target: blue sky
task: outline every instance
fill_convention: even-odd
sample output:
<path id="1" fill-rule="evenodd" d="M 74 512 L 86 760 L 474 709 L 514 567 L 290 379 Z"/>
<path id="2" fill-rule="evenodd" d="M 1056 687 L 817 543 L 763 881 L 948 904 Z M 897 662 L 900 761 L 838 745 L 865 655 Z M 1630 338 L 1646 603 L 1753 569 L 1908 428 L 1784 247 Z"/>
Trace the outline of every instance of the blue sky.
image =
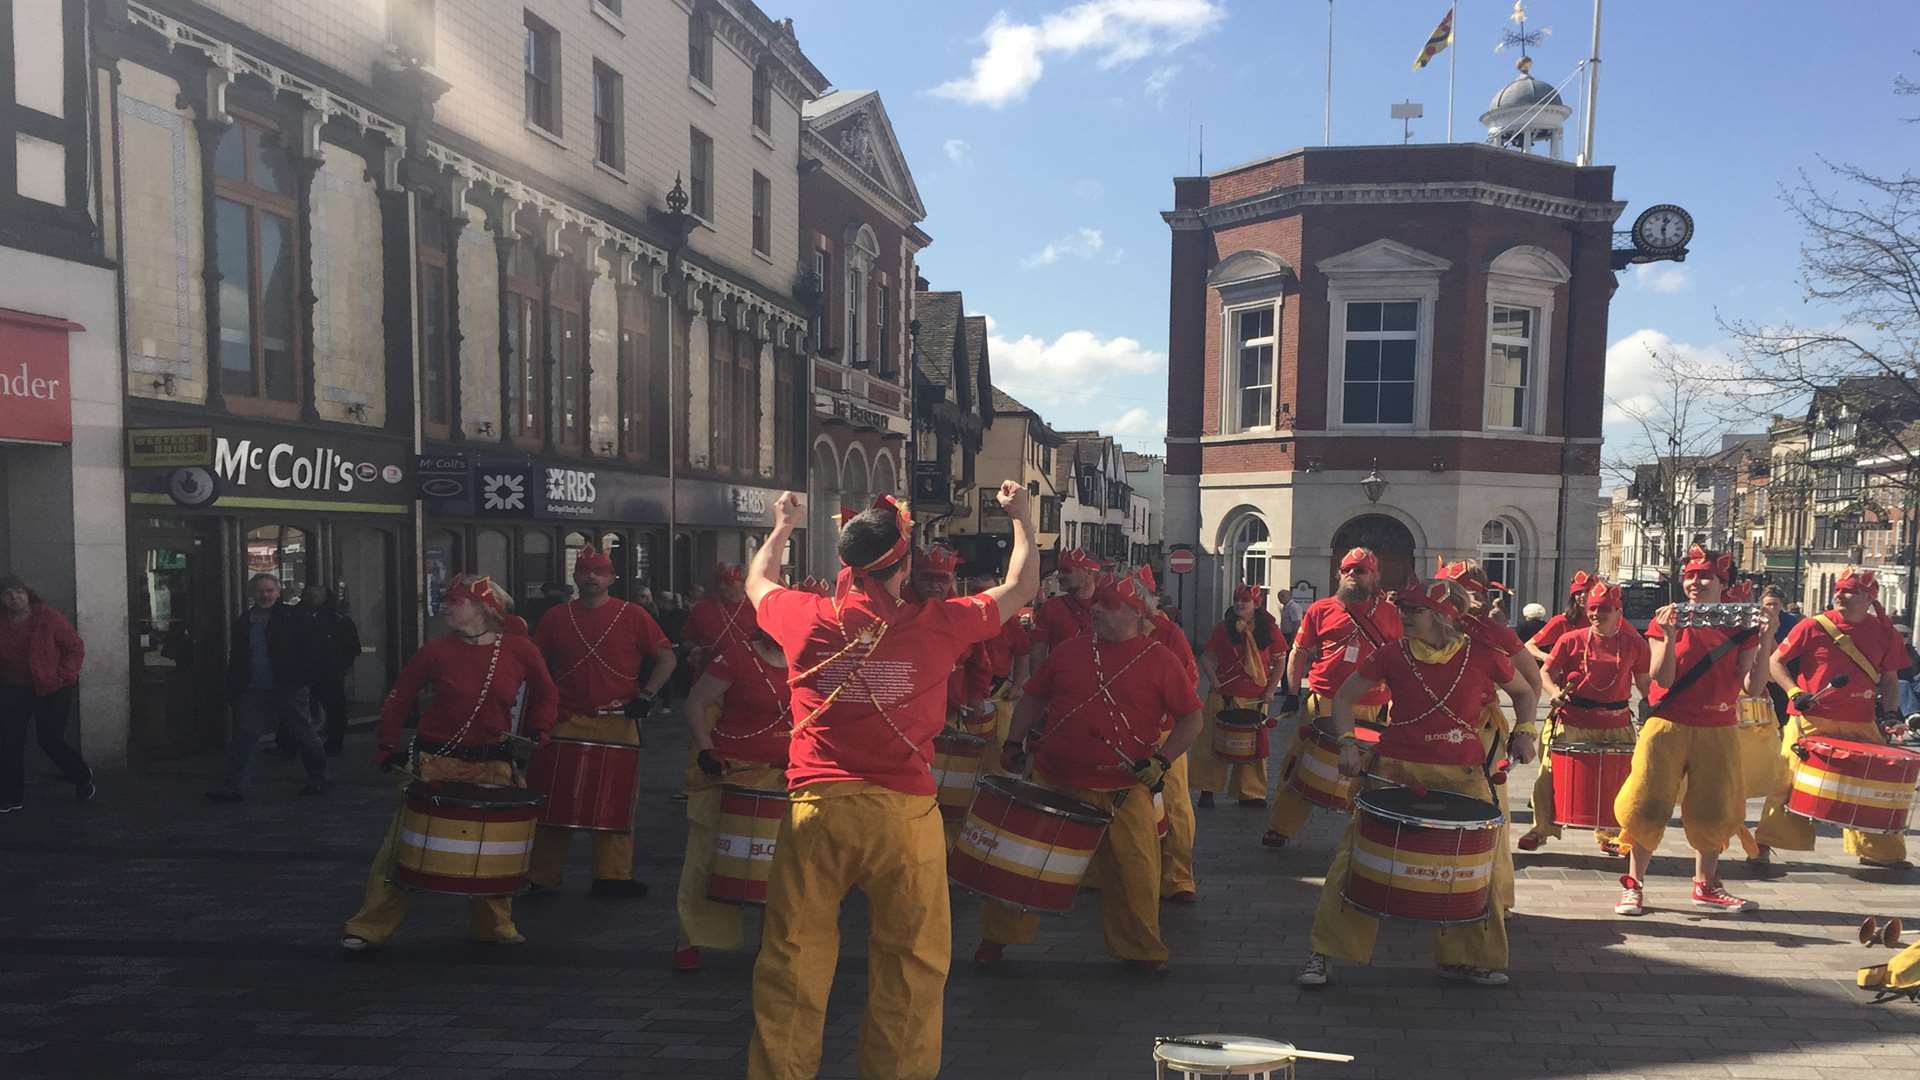
<path id="1" fill-rule="evenodd" d="M 1103 426 L 1133 448 L 1158 452 L 1164 419 L 1168 232 L 1157 213 L 1171 205 L 1171 177 L 1193 173 L 1197 128 L 1203 123 L 1208 171 L 1321 140 L 1328 6 L 1325 0 L 1052 0 L 998 3 L 855 0 L 761 0 L 771 16 L 793 16 L 802 47 L 839 88 L 880 90 L 929 210 L 923 271 L 936 288 L 964 290 L 969 311 L 992 317 L 995 381 L 1063 428 Z M 1920 77 L 1920 5 L 1911 0 L 1849 0 L 1845 3 L 1613 0 L 1604 17 L 1596 161 L 1616 167 L 1615 195 L 1629 203 L 1621 227 L 1649 204 L 1674 201 L 1690 209 L 1698 226 L 1688 262 L 1625 271 L 1609 322 L 1609 397 L 1628 400 L 1653 385 L 1646 346 L 1707 357 L 1728 349 L 1715 314 L 1758 319 L 1809 318 L 1795 281 L 1799 236 L 1780 202 L 1780 185 L 1828 157 L 1891 172 L 1913 167 L 1920 99 L 1892 96 L 1893 76 Z M 1410 63 L 1447 6 L 1444 0 L 1335 0 L 1333 130 L 1335 144 L 1397 143 L 1402 129 L 1388 107 L 1408 97 L 1426 106 L 1415 140 L 1445 140 L 1447 54 L 1419 73 Z M 1511 0 L 1467 0 L 1459 6 L 1455 140 L 1478 137 L 1477 115 L 1513 73 L 1513 54 L 1493 51 L 1512 8 Z M 1590 0 L 1530 0 L 1529 26 L 1553 31 L 1534 51 L 1536 76 L 1558 84 L 1588 52 Z M 1609 423 L 1609 440 L 1628 439 L 1631 425 Z"/>

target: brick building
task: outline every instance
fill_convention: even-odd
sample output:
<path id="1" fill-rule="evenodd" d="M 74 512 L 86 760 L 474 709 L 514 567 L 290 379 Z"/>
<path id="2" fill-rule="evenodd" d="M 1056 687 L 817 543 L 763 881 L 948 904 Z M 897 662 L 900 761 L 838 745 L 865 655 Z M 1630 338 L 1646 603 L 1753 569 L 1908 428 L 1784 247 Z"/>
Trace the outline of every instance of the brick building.
<path id="1" fill-rule="evenodd" d="M 1175 178 L 1174 208 L 1163 215 L 1172 232 L 1166 540 L 1201 553 L 1199 610 L 1219 609 L 1222 591 L 1245 580 L 1327 594 L 1338 553 L 1362 543 L 1379 552 L 1389 581 L 1432 566 L 1435 556 L 1479 558 L 1525 602 L 1555 603 L 1562 579 L 1593 565 L 1608 304 L 1616 283 L 1608 264 L 1612 228 L 1624 205 L 1613 200 L 1611 167 L 1582 167 L 1498 144 L 1305 148 L 1204 176 Z"/>

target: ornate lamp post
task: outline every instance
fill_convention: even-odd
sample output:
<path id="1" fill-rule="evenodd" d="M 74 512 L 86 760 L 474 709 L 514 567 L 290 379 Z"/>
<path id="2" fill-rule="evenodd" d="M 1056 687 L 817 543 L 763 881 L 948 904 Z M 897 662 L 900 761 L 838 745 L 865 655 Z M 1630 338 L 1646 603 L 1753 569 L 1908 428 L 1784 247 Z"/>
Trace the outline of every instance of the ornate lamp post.
<path id="1" fill-rule="evenodd" d="M 1379 473 L 1377 466 L 1377 459 L 1374 459 L 1369 473 L 1361 479 L 1360 485 L 1366 497 L 1370 504 L 1377 504 L 1383 496 L 1389 485 L 1389 481 Z"/>
<path id="2" fill-rule="evenodd" d="M 664 198 L 666 210 L 649 210 L 649 217 L 667 231 L 669 239 L 666 289 L 669 302 L 668 319 L 668 432 L 669 530 L 666 555 L 668 589 L 679 592 L 677 576 L 677 461 L 679 445 L 679 408 L 678 365 L 674 357 L 672 304 L 682 285 L 682 256 L 695 221 L 688 212 L 690 198 L 683 185 L 680 174 L 676 174 L 675 182 Z"/>

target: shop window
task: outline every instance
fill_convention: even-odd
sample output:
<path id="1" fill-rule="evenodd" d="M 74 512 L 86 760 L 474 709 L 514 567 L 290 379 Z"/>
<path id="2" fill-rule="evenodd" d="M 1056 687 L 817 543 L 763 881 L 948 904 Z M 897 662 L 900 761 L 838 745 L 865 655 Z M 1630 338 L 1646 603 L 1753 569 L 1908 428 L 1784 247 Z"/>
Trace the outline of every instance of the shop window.
<path id="1" fill-rule="evenodd" d="M 1507 590 L 1505 607 L 1511 616 L 1523 602 L 1519 589 L 1519 545 L 1517 532 L 1505 520 L 1493 519 L 1484 523 L 1478 554 L 1478 558 L 1490 581 L 1501 583 Z"/>
<path id="2" fill-rule="evenodd" d="M 259 411 L 277 415 L 296 416 L 300 377 L 296 324 L 295 182 L 289 158 L 275 134 L 246 120 L 237 120 L 221 135 L 215 151 L 214 252 L 220 274 L 218 363 L 221 393 L 231 398 L 259 402 Z"/>
<path id="3" fill-rule="evenodd" d="M 755 66 L 753 75 L 752 94 L 752 123 L 754 128 L 763 134 L 772 135 L 772 96 L 771 75 L 769 66 L 764 62 Z"/>
<path id="4" fill-rule="evenodd" d="M 653 315 L 653 301 L 646 287 L 620 289 L 618 300 L 620 327 L 618 339 L 618 368 L 625 378 L 626 393 L 621 404 L 620 426 L 623 451 L 644 461 L 650 456 L 651 378 L 650 331 Z"/>
<path id="5" fill-rule="evenodd" d="M 469 567 L 456 567 L 456 573 L 462 569 L 488 577 L 506 589 L 512 590 L 512 578 L 510 574 L 511 544 L 507 533 L 499 529 L 483 528 L 476 533 L 474 560 Z"/>
<path id="6" fill-rule="evenodd" d="M 261 573 L 271 574 L 281 581 L 284 590 L 303 585 L 308 579 L 310 545 L 307 532 L 296 526 L 281 524 L 269 524 L 249 528 L 245 537 L 245 579 Z"/>
<path id="7" fill-rule="evenodd" d="M 565 449 L 584 449 L 586 429 L 586 385 L 583 316 L 585 296 L 585 275 L 570 262 L 557 262 L 552 272 L 548 325 L 548 355 L 555 358 L 558 366 L 551 418 L 555 442 Z"/>
<path id="8" fill-rule="evenodd" d="M 446 218 L 429 206 L 423 205 L 419 217 L 417 252 L 419 265 L 421 358 L 420 366 L 422 419 L 428 432 L 445 438 L 450 434 L 453 389 L 452 368 L 452 329 L 457 324 L 449 288 L 449 230 Z"/>
<path id="9" fill-rule="evenodd" d="M 1267 585 L 1270 530 L 1260 518 L 1249 516 L 1238 527 L 1229 546 L 1234 577 L 1233 585 Z"/>
<path id="10" fill-rule="evenodd" d="M 571 580 L 573 567 L 580 554 L 588 544 L 594 542 L 589 534 L 576 531 L 569 531 L 564 535 L 561 565 L 564 574 Z"/>
<path id="11" fill-rule="evenodd" d="M 737 446 L 735 464 L 738 472 L 750 474 L 758 470 L 760 446 L 758 361 L 759 344 L 749 332 L 736 331 L 734 335 L 734 354 L 735 368 L 732 388 L 734 417 L 734 441 Z"/>
<path id="12" fill-rule="evenodd" d="M 509 336 L 506 380 L 509 411 L 509 434 L 523 443 L 538 443 L 543 431 L 542 386 L 544 365 L 541 350 L 543 340 L 542 291 L 533 240 L 524 237 L 514 244 L 508 261 L 507 282 L 508 332 Z"/>
<path id="13" fill-rule="evenodd" d="M 734 463 L 735 441 L 733 429 L 734 410 L 732 397 L 735 365 L 732 361 L 735 335 L 730 323 L 724 319 L 715 319 L 710 324 L 710 378 L 708 407 L 711 437 L 710 459 L 715 470 L 730 470 Z"/>
<path id="14" fill-rule="evenodd" d="M 633 547 L 633 579 L 638 586 L 652 587 L 655 567 L 655 536 L 650 533 L 641 533 L 637 538 Z"/>
<path id="15" fill-rule="evenodd" d="M 425 610 L 426 617 L 433 618 L 440 614 L 446 585 L 453 574 L 459 572 L 464 565 L 462 558 L 460 536 L 451 529 L 428 529 L 424 535 L 422 570 Z"/>

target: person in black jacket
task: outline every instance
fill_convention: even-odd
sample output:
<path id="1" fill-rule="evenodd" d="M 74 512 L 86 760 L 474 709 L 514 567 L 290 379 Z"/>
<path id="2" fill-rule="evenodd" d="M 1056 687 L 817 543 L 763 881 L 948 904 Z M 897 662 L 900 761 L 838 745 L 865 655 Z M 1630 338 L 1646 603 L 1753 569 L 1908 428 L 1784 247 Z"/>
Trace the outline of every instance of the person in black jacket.
<path id="1" fill-rule="evenodd" d="M 227 689 L 233 717 L 223 787 L 205 793 L 210 801 L 223 804 L 242 801 L 249 785 L 261 735 L 276 728 L 291 734 L 309 778 L 300 795 L 320 795 L 324 790 L 327 757 L 304 709 L 307 688 L 315 681 L 315 651 L 310 614 L 280 604 L 281 584 L 272 574 L 260 573 L 248 581 L 253 603 L 232 625 L 228 653 Z"/>
<path id="2" fill-rule="evenodd" d="M 342 752 L 347 720 L 344 682 L 362 648 L 355 624 L 333 588 L 322 585 L 307 590 L 301 606 L 311 618 L 310 628 L 314 638 L 316 679 L 311 688 L 314 709 L 324 714 L 324 745 L 327 756 L 337 756 Z"/>

